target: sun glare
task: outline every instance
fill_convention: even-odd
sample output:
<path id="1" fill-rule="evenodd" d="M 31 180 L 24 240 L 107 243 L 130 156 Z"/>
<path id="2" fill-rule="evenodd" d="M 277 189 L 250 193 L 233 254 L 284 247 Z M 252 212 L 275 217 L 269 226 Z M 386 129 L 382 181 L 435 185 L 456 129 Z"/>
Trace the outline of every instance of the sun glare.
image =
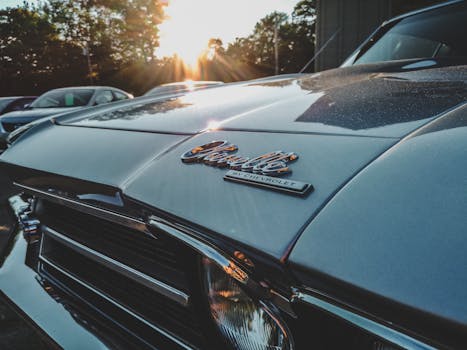
<path id="1" fill-rule="evenodd" d="M 165 6 L 164 10 L 167 18 L 159 27 L 160 45 L 156 53 L 160 57 L 177 55 L 183 61 L 185 71 L 191 72 L 193 78 L 198 78 L 199 69 L 198 60 L 202 54 L 208 59 L 214 59 L 215 53 L 213 49 L 208 48 L 209 38 L 220 38 L 225 45 L 232 41 L 237 37 L 247 36 L 253 29 L 255 24 L 260 18 L 273 11 L 279 11 L 290 12 L 296 1 L 288 0 L 238 0 L 234 1 L 218 0 L 161 0 Z"/>
<path id="2" fill-rule="evenodd" d="M 190 79 L 187 79 L 184 81 L 188 89 L 188 90 L 193 91 L 195 87 L 195 85 L 194 81 Z"/>
<path id="3" fill-rule="evenodd" d="M 168 18 L 160 27 L 160 35 L 162 44 L 163 54 L 168 55 L 177 55 L 183 60 L 185 64 L 191 68 L 195 68 L 198 60 L 201 55 L 206 49 L 207 44 L 209 37 L 206 37 L 206 29 L 202 23 L 196 23 L 202 16 L 202 9 L 198 6 L 196 0 L 190 3 L 184 2 L 182 7 L 181 2 L 173 1 L 166 8 L 166 13 Z"/>

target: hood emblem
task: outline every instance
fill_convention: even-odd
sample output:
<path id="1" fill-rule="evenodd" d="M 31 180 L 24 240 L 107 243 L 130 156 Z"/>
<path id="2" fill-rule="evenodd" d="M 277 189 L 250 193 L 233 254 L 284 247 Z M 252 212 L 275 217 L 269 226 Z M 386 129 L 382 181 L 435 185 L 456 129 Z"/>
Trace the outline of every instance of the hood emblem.
<path id="1" fill-rule="evenodd" d="M 299 156 L 293 152 L 274 151 L 252 158 L 242 156 L 237 154 L 238 148 L 237 146 L 226 141 L 212 141 L 212 142 L 196 147 L 182 154 L 181 159 L 183 163 L 202 163 L 211 166 L 230 169 L 224 177 L 224 180 L 243 183 L 268 188 L 301 196 L 308 194 L 313 188 L 311 184 L 305 183 L 299 181 L 277 178 L 283 176 L 293 173 L 288 164 L 297 160 Z"/>

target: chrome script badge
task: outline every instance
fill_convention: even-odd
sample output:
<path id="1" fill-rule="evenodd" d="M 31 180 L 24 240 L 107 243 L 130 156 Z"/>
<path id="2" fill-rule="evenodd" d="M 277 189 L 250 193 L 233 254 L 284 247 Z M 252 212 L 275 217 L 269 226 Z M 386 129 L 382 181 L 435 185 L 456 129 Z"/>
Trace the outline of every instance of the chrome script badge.
<path id="1" fill-rule="evenodd" d="M 293 173 L 288 164 L 297 160 L 299 156 L 293 152 L 274 151 L 252 158 L 242 156 L 237 154 L 238 148 L 237 146 L 226 141 L 213 141 L 207 144 L 193 148 L 189 151 L 184 153 L 181 157 L 182 162 L 187 163 L 202 163 L 211 166 L 231 169 L 224 177 L 224 180 L 248 184 L 260 187 L 264 187 L 295 195 L 304 196 L 314 189 L 311 184 L 285 179 L 278 179 L 278 177 Z"/>

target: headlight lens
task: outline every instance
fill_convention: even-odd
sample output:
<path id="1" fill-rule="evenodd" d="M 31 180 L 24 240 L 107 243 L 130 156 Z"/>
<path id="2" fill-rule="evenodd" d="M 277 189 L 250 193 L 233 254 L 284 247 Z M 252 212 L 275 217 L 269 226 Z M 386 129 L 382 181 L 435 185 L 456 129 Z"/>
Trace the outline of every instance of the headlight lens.
<path id="1" fill-rule="evenodd" d="M 240 287 L 235 280 L 230 277 L 216 264 L 209 259 L 204 258 L 203 262 L 205 274 L 205 283 L 207 291 L 211 314 L 221 333 L 228 339 L 235 349 L 240 350 L 292 350 L 291 341 L 288 337 L 286 329 L 277 320 L 265 306 L 255 301 L 246 294 Z"/>

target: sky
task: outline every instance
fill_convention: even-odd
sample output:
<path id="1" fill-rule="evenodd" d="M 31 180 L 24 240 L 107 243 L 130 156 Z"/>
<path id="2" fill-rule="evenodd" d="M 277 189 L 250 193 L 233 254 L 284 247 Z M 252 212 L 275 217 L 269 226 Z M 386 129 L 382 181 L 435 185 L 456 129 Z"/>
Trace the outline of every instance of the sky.
<path id="1" fill-rule="evenodd" d="M 192 60 L 202 52 L 210 38 L 219 38 L 226 44 L 233 41 L 237 37 L 244 37 L 251 33 L 257 21 L 266 15 L 274 11 L 279 11 L 290 14 L 298 0 L 169 0 L 165 10 L 169 18 L 160 27 L 160 46 L 157 51 L 157 56 L 172 56 L 175 52 L 187 60 Z M 14 6 L 22 4 L 23 0 L 0 0 L 0 7 Z M 36 0 L 29 0 L 30 3 Z"/>
<path id="2" fill-rule="evenodd" d="M 1 8 L 6 7 L 13 6 L 11 7 L 19 5 L 23 3 L 23 0 L 0 0 L 0 6 Z M 29 1 L 32 2 L 36 2 L 34 1 Z"/>
<path id="3" fill-rule="evenodd" d="M 225 44 L 231 42 L 237 37 L 244 37 L 251 33 L 257 21 L 266 15 L 274 11 L 280 11 L 290 14 L 298 0 L 170 0 L 165 12 L 171 17 L 160 26 L 160 42 L 159 55 L 170 55 L 176 52 L 186 56 L 193 55 L 195 48 L 204 48 L 211 37 L 220 38 Z"/>

